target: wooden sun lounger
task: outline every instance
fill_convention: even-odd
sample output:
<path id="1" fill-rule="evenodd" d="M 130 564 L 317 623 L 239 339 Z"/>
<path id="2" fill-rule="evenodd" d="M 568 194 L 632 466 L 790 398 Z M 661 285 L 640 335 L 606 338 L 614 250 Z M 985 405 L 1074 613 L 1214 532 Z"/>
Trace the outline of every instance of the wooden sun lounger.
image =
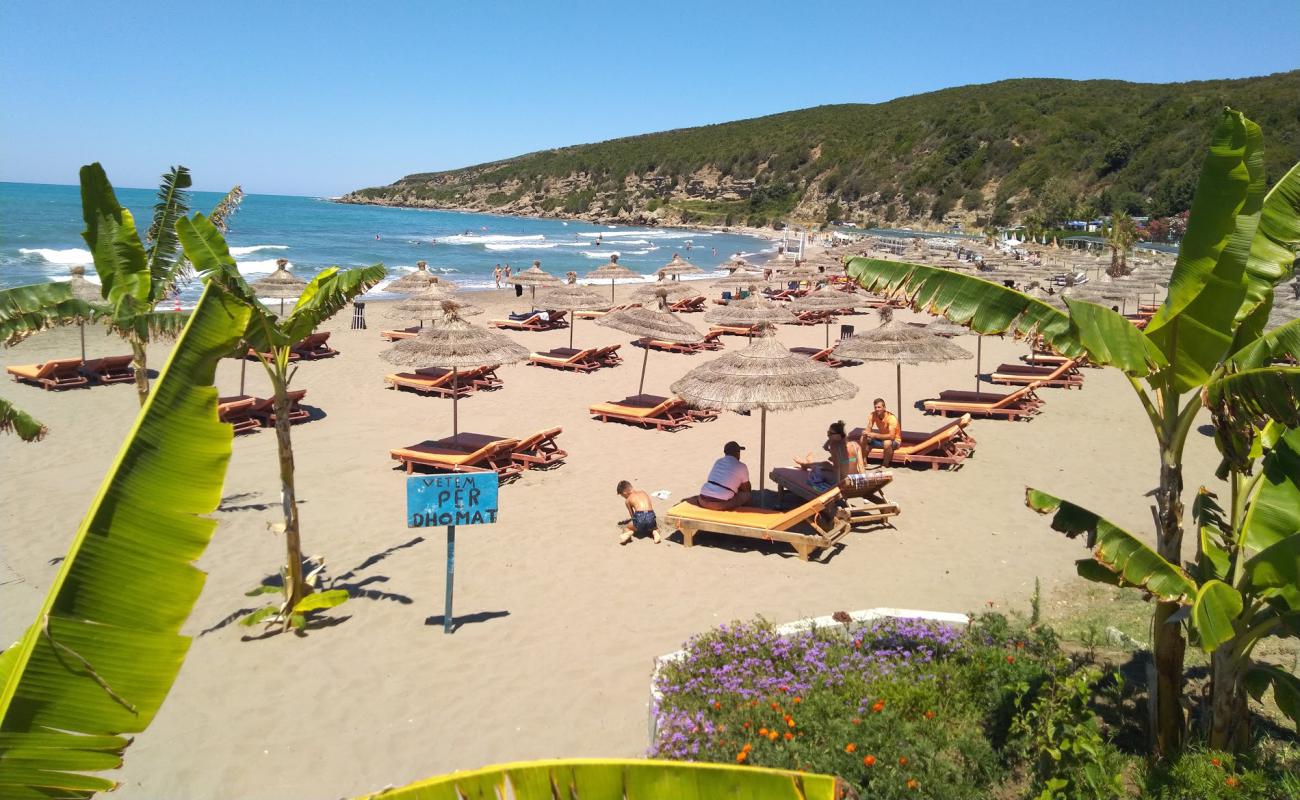
<path id="1" fill-rule="evenodd" d="M 615 305 L 603 310 L 590 310 L 576 311 L 573 315 L 578 319 L 596 319 L 610 313 L 617 311 L 626 310 L 632 308 L 640 307 L 641 303 L 627 303 L 623 304 Z"/>
<path id="2" fill-rule="evenodd" d="M 472 382 L 472 370 L 461 374 L 460 379 L 453 383 L 451 370 L 430 370 L 389 374 L 384 379 L 390 388 L 397 390 L 405 389 L 425 394 L 434 394 L 446 397 L 464 397 L 477 389 Z"/>
<path id="3" fill-rule="evenodd" d="M 796 319 L 786 324 L 805 325 L 813 325 L 824 324 L 829 320 L 833 319 L 839 311 L 818 310 L 807 310 L 797 313 Z"/>
<path id="4" fill-rule="evenodd" d="M 494 327 L 525 331 L 543 331 L 566 327 L 568 324 L 565 318 L 567 311 L 539 311 L 522 320 L 508 319 L 491 320 L 489 324 Z M 547 314 L 547 319 L 542 319 L 541 313 Z"/>
<path id="5" fill-rule="evenodd" d="M 217 408 L 219 421 L 231 424 L 235 435 L 246 433 L 261 427 L 262 422 L 258 415 L 272 404 L 272 399 L 264 399 L 246 395 L 235 396 L 219 398 Z"/>
<path id="6" fill-rule="evenodd" d="M 300 404 L 306 393 L 306 389 L 289 391 L 287 397 L 289 401 L 288 418 L 291 424 L 309 419 L 310 415 Z M 252 412 L 252 415 L 258 418 L 262 424 L 268 427 L 272 427 L 276 424 L 277 418 L 275 412 L 274 397 L 265 400 L 266 406 Z"/>
<path id="7" fill-rule="evenodd" d="M 300 358 L 310 360 L 332 357 L 338 355 L 338 351 L 330 347 L 328 343 L 330 331 L 312 333 L 296 344 L 292 346 L 291 352 L 297 354 Z"/>
<path id="8" fill-rule="evenodd" d="M 837 504 L 840 496 L 838 487 L 832 489 L 791 510 L 784 511 L 746 506 L 726 511 L 714 511 L 699 506 L 694 496 L 674 505 L 665 518 L 668 525 L 682 533 L 684 546 L 693 547 L 695 534 L 705 531 L 770 541 L 780 541 L 792 545 L 801 560 L 807 561 L 813 553 L 832 546 L 850 532 L 850 525 L 846 515 L 839 511 Z M 805 526 L 810 532 L 800 532 L 792 529 Z"/>
<path id="9" fill-rule="evenodd" d="M 923 406 L 926 413 L 936 413 L 948 416 L 955 414 L 969 414 L 974 416 L 1007 418 L 1014 420 L 1031 418 L 1039 412 L 1042 402 L 1033 391 L 1039 386 L 1036 382 L 1008 394 L 947 390 L 941 393 L 939 398 L 924 401 Z"/>
<path id="10" fill-rule="evenodd" d="M 959 468 L 969 456 L 973 454 L 976 442 L 964 431 L 972 419 L 969 413 L 931 432 L 903 431 L 901 444 L 895 450 L 892 463 L 901 465 L 920 464 L 929 464 L 932 470 L 947 467 Z M 868 462 L 883 462 L 883 449 L 869 448 L 864 451 L 864 456 Z M 863 428 L 854 428 L 849 435 L 859 441 L 865 432 Z"/>
<path id="11" fill-rule="evenodd" d="M 1083 376 L 1079 373 L 1075 360 L 1068 360 L 1055 367 L 1038 367 L 1016 364 L 1002 364 L 989 376 L 992 383 L 1007 385 L 1026 385 L 1037 382 L 1046 387 L 1075 388 L 1083 389 Z"/>
<path id="12" fill-rule="evenodd" d="M 621 344 L 614 344 L 600 347 L 596 349 L 593 357 L 606 366 L 617 366 L 624 361 L 617 351 L 621 348 Z"/>
<path id="13" fill-rule="evenodd" d="M 1045 351 L 1034 351 L 1033 354 L 1021 356 L 1021 361 L 1030 366 L 1040 366 L 1057 367 L 1066 362 L 1073 361 L 1076 367 L 1087 367 L 1092 366 L 1085 357 L 1072 358 Z"/>
<path id="14" fill-rule="evenodd" d="M 677 397 L 666 397 L 645 394 L 627 397 L 622 400 L 594 404 L 589 407 L 589 413 L 598 418 L 601 422 L 618 421 L 664 430 L 677 430 L 688 427 L 695 419 L 716 418 L 716 413 L 711 417 L 698 417 L 688 408 L 683 400 Z"/>
<path id="15" fill-rule="evenodd" d="M 555 440 L 562 431 L 562 427 L 553 427 L 539 432 L 520 440 L 511 453 L 511 459 L 525 470 L 536 469 L 547 469 L 560 465 L 567 456 L 567 452 L 559 448 Z"/>
<path id="16" fill-rule="evenodd" d="M 13 376 L 15 381 L 41 387 L 47 390 L 59 390 L 87 386 L 89 381 L 81 372 L 83 361 L 79 358 L 52 360 L 32 365 L 14 365 L 6 368 L 7 373 Z"/>
<path id="17" fill-rule="evenodd" d="M 725 325 L 713 325 L 710 329 L 710 333 L 715 332 L 726 334 L 744 336 L 752 336 L 756 331 L 757 326 Z"/>
<path id="18" fill-rule="evenodd" d="M 555 348 L 551 350 L 532 353 L 527 363 L 531 365 L 542 366 L 579 372 L 591 372 L 606 365 L 595 357 L 598 348 L 577 349 L 569 348 Z"/>
<path id="19" fill-rule="evenodd" d="M 397 341 L 403 339 L 412 338 L 418 335 L 421 329 L 419 326 L 412 326 L 406 328 L 380 331 L 380 337 L 388 341 Z"/>
<path id="20" fill-rule="evenodd" d="M 808 347 L 797 347 L 789 348 L 790 352 L 806 355 L 813 360 L 825 363 L 829 366 L 835 368 L 842 367 L 859 363 L 855 361 L 836 358 L 832 353 L 836 345 L 824 348 Z"/>
<path id="21" fill-rule="evenodd" d="M 517 439 L 486 437 L 479 435 L 462 433 L 457 436 L 434 441 L 427 441 L 390 451 L 391 458 L 402 463 L 407 474 L 413 474 L 416 465 L 443 472 L 496 472 L 502 482 L 519 475 L 523 468 L 512 461 L 513 448 L 519 444 Z M 484 440 L 476 449 L 471 449 L 475 435 Z"/>
<path id="22" fill-rule="evenodd" d="M 122 356 L 103 357 L 86 361 L 81 367 L 82 374 L 100 384 L 107 384 L 134 381 L 135 375 L 133 355 L 120 355 Z"/>
<path id="23" fill-rule="evenodd" d="M 246 358 L 252 360 L 259 360 L 263 358 L 269 361 L 275 360 L 275 354 L 271 352 L 260 352 L 251 347 L 246 354 Z M 290 363 L 300 361 L 302 356 L 291 348 L 289 353 L 288 360 Z"/>
<path id="24" fill-rule="evenodd" d="M 841 495 L 840 501 L 851 527 L 863 527 L 875 525 L 891 525 L 889 519 L 902 513 L 899 507 L 885 498 L 883 488 L 892 481 L 892 474 L 883 472 L 872 473 L 866 487 L 850 499 Z M 779 489 L 779 495 L 783 506 L 787 492 L 806 501 L 815 499 L 823 493 L 811 484 L 809 471 L 797 468 L 780 467 L 772 470 L 768 475 Z"/>
<path id="25" fill-rule="evenodd" d="M 704 295 L 680 299 L 669 307 L 669 311 L 687 313 L 704 311 L 704 305 L 708 299 Z"/>

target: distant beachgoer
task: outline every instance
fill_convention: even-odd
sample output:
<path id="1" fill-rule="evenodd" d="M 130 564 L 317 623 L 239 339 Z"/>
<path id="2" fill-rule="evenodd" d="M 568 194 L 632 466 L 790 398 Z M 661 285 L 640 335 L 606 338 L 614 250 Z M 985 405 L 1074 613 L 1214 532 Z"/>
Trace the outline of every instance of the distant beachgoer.
<path id="1" fill-rule="evenodd" d="M 635 488 L 628 480 L 620 480 L 616 488 L 617 494 L 624 499 L 630 518 L 621 522 L 624 532 L 619 541 L 624 545 L 630 542 L 635 536 L 650 534 L 654 543 L 660 543 L 662 539 L 659 532 L 657 521 L 650 496 L 645 492 Z"/>
<path id="2" fill-rule="evenodd" d="M 496 264 L 494 268 L 494 277 L 496 288 L 502 288 L 502 273 L 500 264 Z"/>
<path id="3" fill-rule="evenodd" d="M 713 510 L 727 510 L 745 505 L 751 500 L 751 486 L 748 468 L 740 459 L 740 455 L 744 448 L 735 441 L 729 441 L 724 446 L 724 457 L 715 461 L 699 493 L 698 502 L 700 506 Z"/>
<path id="4" fill-rule="evenodd" d="M 375 237 L 376 240 L 380 240 L 381 238 L 382 237 L 378 234 L 376 234 Z"/>
<path id="5" fill-rule="evenodd" d="M 887 410 L 885 402 L 882 398 L 876 398 L 873 402 L 873 411 L 869 419 L 867 430 L 863 435 L 862 449 L 866 450 L 877 448 L 883 451 L 882 465 L 887 468 L 891 465 L 894 451 L 901 443 L 901 428 L 897 416 Z"/>

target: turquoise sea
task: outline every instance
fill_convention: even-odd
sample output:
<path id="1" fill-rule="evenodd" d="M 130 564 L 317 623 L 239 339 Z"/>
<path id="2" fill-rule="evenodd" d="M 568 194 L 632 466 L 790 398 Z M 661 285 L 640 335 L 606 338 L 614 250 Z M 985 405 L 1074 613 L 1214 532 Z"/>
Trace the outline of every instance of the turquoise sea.
<path id="1" fill-rule="evenodd" d="M 306 278 L 331 265 L 349 267 L 384 262 L 393 279 L 410 270 L 421 259 L 465 289 L 490 288 L 495 264 L 524 268 L 541 259 L 543 269 L 558 276 L 572 269 L 580 276 L 608 261 L 614 252 L 628 268 L 649 275 L 678 253 L 708 273 L 736 253 L 760 261 L 776 249 L 774 244 L 762 239 L 727 232 L 599 225 L 591 223 L 482 214 L 338 204 L 323 198 L 249 194 L 232 220 L 228 240 L 241 272 L 252 280 L 273 270 L 276 258 L 288 258 L 296 275 Z M 80 234 L 84 227 L 77 186 L 0 183 L 0 288 L 67 278 L 71 266 L 86 265 L 88 276 L 94 279 L 91 257 Z M 133 213 L 141 230 L 147 229 L 155 198 L 153 189 L 117 188 L 118 200 Z M 207 212 L 221 199 L 220 193 L 193 192 L 191 209 Z M 182 300 L 196 300 L 200 286 L 194 284 L 183 289 Z M 382 284 L 370 293 L 373 298 L 385 297 Z"/>

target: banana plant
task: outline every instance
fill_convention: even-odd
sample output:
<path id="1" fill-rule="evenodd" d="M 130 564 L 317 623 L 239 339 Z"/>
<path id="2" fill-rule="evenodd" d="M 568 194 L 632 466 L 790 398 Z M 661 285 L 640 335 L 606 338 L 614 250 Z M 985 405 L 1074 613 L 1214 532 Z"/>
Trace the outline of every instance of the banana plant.
<path id="1" fill-rule="evenodd" d="M 117 784 L 103 772 L 119 768 L 131 734 L 145 730 L 155 716 L 174 681 L 191 640 L 180 633 L 206 577 L 193 565 L 207 546 L 217 522 L 207 517 L 217 507 L 231 450 L 232 429 L 218 420 L 213 379 L 218 361 L 229 353 L 246 328 L 250 310 L 230 296 L 208 288 L 201 297 L 145 405 L 79 527 L 34 623 L 0 657 L 0 797 L 88 798 Z"/>
<path id="2" fill-rule="evenodd" d="M 439 776 L 396 788 L 390 788 L 357 800 L 485 800 L 504 797 L 530 800 L 650 800 L 654 798 L 678 798 L 682 800 L 733 798 L 740 800 L 839 800 L 847 795 L 847 787 L 834 776 L 774 769 L 720 764 L 644 760 L 564 759 L 513 763 Z"/>
<path id="3" fill-rule="evenodd" d="M 1266 192 L 1261 129 L 1238 112 L 1227 108 L 1216 124 L 1193 202 L 1186 233 L 1164 302 L 1144 331 L 1104 306 L 1068 299 L 1066 311 L 999 284 L 936 267 L 863 258 L 850 259 L 845 271 L 869 292 L 907 298 L 913 308 L 940 315 L 982 334 L 1011 332 L 1019 336 L 1035 336 L 1060 354 L 1085 357 L 1097 366 L 1114 366 L 1124 372 L 1150 421 L 1159 455 L 1160 473 L 1155 498 L 1155 554 L 1168 564 L 1182 564 L 1183 516 L 1183 450 L 1188 435 L 1212 388 L 1232 394 L 1233 408 L 1285 410 L 1286 397 L 1295 397 L 1296 375 L 1269 361 L 1300 353 L 1295 333 L 1267 336 L 1262 332 L 1271 308 L 1273 287 L 1291 276 L 1300 242 L 1300 163 Z M 1163 757 L 1180 751 L 1185 730 L 1182 698 L 1185 639 L 1177 615 L 1185 600 L 1181 593 L 1155 594 L 1154 629 L 1155 682 L 1148 689 L 1156 713 L 1152 748 Z M 1084 577 L 1104 577 L 1089 566 Z"/>
<path id="4" fill-rule="evenodd" d="M 48 434 L 48 428 L 25 412 L 15 407 L 7 400 L 0 398 L 0 433 L 15 433 L 22 441 L 31 442 L 38 441 Z"/>
<path id="5" fill-rule="evenodd" d="M 290 362 L 291 347 L 384 277 L 383 264 L 343 271 L 335 266 L 322 271 L 307 285 L 291 312 L 281 320 L 257 300 L 255 292 L 239 274 L 223 236 L 211 220 L 198 213 L 191 219 L 179 219 L 176 228 L 186 256 L 208 281 L 216 282 L 250 309 L 250 321 L 240 345 L 239 353 L 256 352 L 274 389 L 275 428 L 278 448 L 283 524 L 287 554 L 283 574 L 283 603 L 256 611 L 244 620 L 246 624 L 268 621 L 303 630 L 308 612 L 336 606 L 348 598 L 346 590 L 339 589 L 316 593 L 313 585 L 304 574 L 289 415 L 289 388 L 297 369 Z"/>

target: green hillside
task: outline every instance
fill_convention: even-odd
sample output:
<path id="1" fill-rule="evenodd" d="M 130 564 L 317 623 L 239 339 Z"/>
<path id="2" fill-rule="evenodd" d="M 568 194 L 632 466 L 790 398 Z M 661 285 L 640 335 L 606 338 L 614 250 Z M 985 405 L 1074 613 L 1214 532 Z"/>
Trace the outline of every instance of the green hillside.
<path id="1" fill-rule="evenodd" d="M 1163 216 L 1187 209 L 1217 112 L 1226 104 L 1242 110 L 1265 130 L 1268 174 L 1275 178 L 1300 158 L 1300 74 L 1300 70 L 1263 77 L 1175 84 L 1141 84 L 1104 80 L 1020 79 L 948 89 L 882 103 L 826 106 L 729 123 L 669 131 L 538 152 L 458 170 L 410 175 L 389 186 L 356 191 L 344 200 L 643 222 L 702 222 L 764 225 L 777 220 L 809 222 L 835 218 L 867 223 L 903 222 L 984 224 L 1037 219 L 1047 222 L 1114 211 Z"/>

